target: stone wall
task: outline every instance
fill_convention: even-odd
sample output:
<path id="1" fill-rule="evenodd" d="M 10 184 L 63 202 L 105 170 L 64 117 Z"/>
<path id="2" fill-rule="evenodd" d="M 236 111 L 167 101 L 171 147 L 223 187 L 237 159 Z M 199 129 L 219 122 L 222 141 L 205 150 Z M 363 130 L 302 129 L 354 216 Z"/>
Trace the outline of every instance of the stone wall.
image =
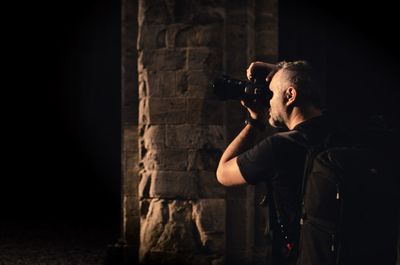
<path id="1" fill-rule="evenodd" d="M 257 187 L 225 188 L 216 182 L 215 171 L 220 157 L 227 144 L 243 126 L 245 113 L 238 102 L 222 102 L 216 99 L 210 84 L 217 75 L 224 73 L 243 80 L 246 67 L 250 62 L 259 57 L 273 59 L 277 35 L 273 35 L 274 27 L 267 23 L 276 23 L 275 0 L 220 1 L 182 0 L 138 0 L 137 51 L 127 47 L 122 56 L 127 60 L 133 59 L 137 52 L 138 83 L 129 75 L 137 70 L 125 60 L 125 100 L 123 112 L 127 113 L 124 125 L 124 149 L 123 232 L 129 244 L 139 243 L 139 258 L 142 264 L 256 264 L 265 257 L 265 245 L 258 238 L 260 230 L 256 226 L 262 223 L 256 209 Z M 134 22 L 123 33 L 127 40 L 123 45 L 131 45 L 131 36 L 135 36 Z M 135 1 L 125 1 L 123 7 L 134 9 Z M 133 122 L 135 103 L 138 108 L 138 123 Z M 126 17 L 131 17 L 133 11 L 125 10 Z M 268 42 L 257 46 L 257 40 Z M 138 146 L 133 143 L 136 139 Z"/>
<path id="2" fill-rule="evenodd" d="M 216 183 L 214 172 L 220 155 L 224 147 L 223 106 L 214 98 L 209 84 L 213 73 L 222 70 L 223 52 L 223 43 L 219 36 L 223 36 L 225 11 L 223 1 L 148 1 L 139 1 L 138 67 L 139 71 L 139 107 L 140 183 L 139 188 L 141 225 L 139 259 L 144 264 L 222 264 L 225 250 L 225 189 Z"/>

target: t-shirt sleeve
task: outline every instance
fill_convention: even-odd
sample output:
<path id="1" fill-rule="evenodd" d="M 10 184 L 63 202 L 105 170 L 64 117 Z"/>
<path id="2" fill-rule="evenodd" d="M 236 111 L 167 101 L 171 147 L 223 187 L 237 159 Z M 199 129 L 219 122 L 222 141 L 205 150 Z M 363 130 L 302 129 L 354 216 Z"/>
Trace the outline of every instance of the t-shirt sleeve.
<path id="1" fill-rule="evenodd" d="M 276 167 L 274 159 L 274 154 L 273 145 L 271 141 L 271 137 L 268 137 L 252 148 L 245 152 L 241 154 L 237 157 L 237 163 L 241 173 L 247 183 L 252 184 L 256 184 L 257 182 L 264 181 L 273 177 L 276 171 Z"/>

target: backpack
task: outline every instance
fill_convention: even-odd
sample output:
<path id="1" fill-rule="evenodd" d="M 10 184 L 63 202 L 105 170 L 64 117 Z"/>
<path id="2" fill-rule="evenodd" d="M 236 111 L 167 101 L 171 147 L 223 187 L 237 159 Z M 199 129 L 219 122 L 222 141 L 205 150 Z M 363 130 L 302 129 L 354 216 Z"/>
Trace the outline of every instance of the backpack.
<path id="1" fill-rule="evenodd" d="M 398 215 L 399 211 L 398 182 L 399 175 L 395 160 L 399 157 L 395 154 L 397 146 L 394 142 L 398 139 L 391 132 L 386 130 L 365 130 L 357 133 L 331 134 L 321 146 L 307 146 L 308 150 L 303 177 L 301 225 L 300 232 L 298 265 L 353 265 L 357 264 L 392 265 L 396 263 Z"/>

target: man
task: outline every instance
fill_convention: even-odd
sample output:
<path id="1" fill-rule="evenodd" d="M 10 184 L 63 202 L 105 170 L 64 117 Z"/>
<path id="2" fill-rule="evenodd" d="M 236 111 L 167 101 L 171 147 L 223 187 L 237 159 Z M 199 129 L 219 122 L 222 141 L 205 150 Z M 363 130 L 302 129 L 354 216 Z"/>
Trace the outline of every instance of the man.
<path id="1" fill-rule="evenodd" d="M 247 108 L 250 117 L 243 129 L 227 148 L 220 159 L 217 171 L 217 178 L 220 183 L 227 186 L 265 182 L 273 198 L 271 221 L 273 236 L 273 264 L 295 264 L 296 260 L 299 234 L 299 223 L 301 208 L 301 189 L 304 166 L 307 150 L 306 146 L 321 143 L 333 128 L 331 121 L 322 113 L 321 102 L 321 92 L 315 74 L 309 64 L 303 60 L 293 62 L 282 62 L 275 65 L 262 62 L 253 62 L 247 70 L 247 78 L 252 79 L 254 73 L 263 69 L 270 73 L 267 78 L 270 89 L 273 95 L 269 102 L 270 107 L 261 101 L 249 102 L 240 102 Z M 290 132 L 280 132 L 270 136 L 253 146 L 254 141 L 268 121 L 270 125 L 277 128 L 287 128 Z M 292 141 L 287 137 L 288 133 L 293 137 L 299 138 L 301 141 Z M 304 145 L 298 143 L 303 141 Z"/>

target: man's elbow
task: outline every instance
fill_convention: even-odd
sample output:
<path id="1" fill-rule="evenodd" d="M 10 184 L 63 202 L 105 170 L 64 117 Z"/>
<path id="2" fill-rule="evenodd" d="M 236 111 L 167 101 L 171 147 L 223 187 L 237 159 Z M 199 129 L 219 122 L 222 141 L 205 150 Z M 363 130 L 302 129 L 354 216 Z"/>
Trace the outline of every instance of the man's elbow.
<path id="1" fill-rule="evenodd" d="M 216 173 L 218 182 L 225 186 L 233 186 L 245 184 L 246 182 L 242 175 L 241 174 L 240 170 L 237 165 L 236 161 L 236 157 L 226 162 L 220 162 Z"/>
<path id="2" fill-rule="evenodd" d="M 228 184 L 226 176 L 226 171 L 225 173 L 222 165 L 219 165 L 217 169 L 216 175 L 217 177 L 218 182 L 223 185 L 226 186 L 228 186 Z"/>

